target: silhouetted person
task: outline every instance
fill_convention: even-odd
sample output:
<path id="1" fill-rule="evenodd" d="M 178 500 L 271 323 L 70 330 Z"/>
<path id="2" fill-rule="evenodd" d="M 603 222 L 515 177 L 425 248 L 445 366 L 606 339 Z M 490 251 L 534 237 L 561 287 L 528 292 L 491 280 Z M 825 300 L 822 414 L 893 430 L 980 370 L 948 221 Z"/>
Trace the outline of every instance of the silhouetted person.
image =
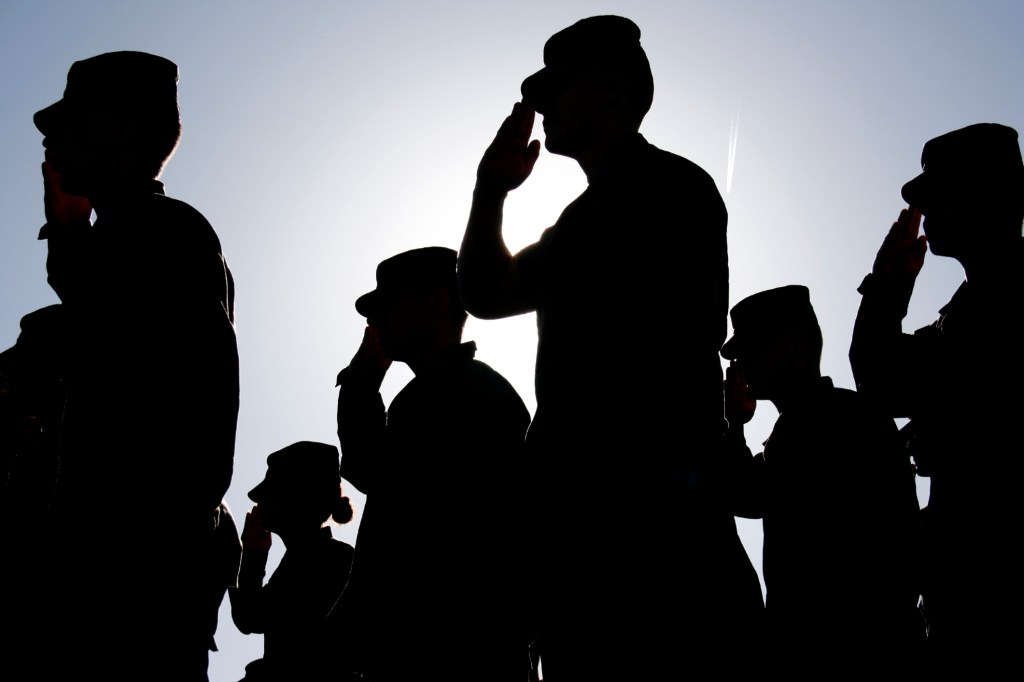
<path id="1" fill-rule="evenodd" d="M 0 354 L 0 448 L 3 469 L 0 481 L 0 528 L 5 534 L 5 545 L 25 533 L 35 535 L 45 527 L 45 515 L 51 501 L 57 466 L 57 447 L 61 416 L 64 405 L 64 375 L 61 354 L 61 342 L 65 329 L 63 310 L 61 305 L 51 305 L 25 315 L 21 321 L 21 332 L 15 344 Z"/>
<path id="2" fill-rule="evenodd" d="M 246 516 L 242 537 L 243 552 L 237 587 L 229 589 L 233 622 L 243 634 L 264 633 L 264 656 L 246 666 L 245 682 L 328 679 L 338 679 L 330 658 L 332 644 L 326 637 L 326 618 L 343 590 L 349 574 L 353 547 L 333 538 L 328 521 L 345 524 L 354 516 L 350 502 L 341 492 L 338 448 L 329 444 L 301 441 L 269 455 L 266 478 L 247 494 L 256 505 Z M 285 543 L 286 550 L 271 578 L 264 583 L 272 532 Z"/>
<path id="3" fill-rule="evenodd" d="M 64 376 L 60 347 L 64 332 L 63 308 L 59 305 L 52 305 L 25 315 L 20 322 L 21 331 L 15 344 L 0 354 L 0 547 L 0 617 L 4 634 L 0 640 L 0 677 L 15 679 L 24 673 L 52 645 L 39 635 L 47 630 L 51 607 L 48 602 L 50 586 L 44 576 L 48 566 L 47 553 L 53 545 L 53 525 L 49 513 L 57 471 L 60 421 L 64 406 Z"/>
<path id="4" fill-rule="evenodd" d="M 1023 627 L 1016 615 L 1024 606 L 1018 587 L 1017 548 L 1021 471 L 1016 425 L 1024 408 L 1024 354 L 1014 343 L 1022 337 L 1014 320 L 1024 301 L 1024 264 L 1021 229 L 1024 212 L 1024 167 L 1015 129 L 982 122 L 928 140 L 922 152 L 922 173 L 902 186 L 902 196 L 911 206 L 902 212 L 879 249 L 872 270 L 859 287 L 862 298 L 849 355 L 859 390 L 881 400 L 893 416 L 911 418 L 906 430 L 920 475 L 930 476 L 930 494 L 924 517 L 926 559 L 923 605 L 929 625 L 929 648 L 938 673 L 966 667 L 1000 672 L 1015 664 Z M 901 330 L 916 277 L 923 264 L 926 246 L 936 255 L 954 258 L 962 265 L 966 278 L 934 323 L 907 335 Z M 917 235 L 921 215 L 925 235 Z"/>
<path id="5" fill-rule="evenodd" d="M 341 474 L 367 495 L 349 584 L 337 607 L 343 629 L 338 638 L 347 668 L 378 682 L 417 680 L 526 680 L 529 665 L 523 570 L 531 539 L 523 522 L 522 451 L 530 413 L 509 381 L 475 357 L 476 343 L 461 341 L 467 315 L 460 302 L 456 279 L 456 251 L 441 247 L 426 247 L 401 253 L 378 264 L 375 289 L 357 299 L 355 308 L 369 322 L 361 345 L 347 368 L 339 374 L 338 431 L 342 451 Z M 385 410 L 379 388 L 392 361 L 405 362 L 415 375 Z"/>
<path id="6" fill-rule="evenodd" d="M 205 680 L 209 644 L 209 579 L 216 570 L 218 510 L 231 479 L 238 400 L 238 364 L 233 316 L 233 283 L 217 235 L 203 216 L 189 205 L 166 196 L 158 177 L 177 145 L 181 131 L 177 100 L 178 67 L 164 58 L 140 52 L 112 52 L 72 64 L 63 98 L 35 114 L 34 123 L 43 134 L 46 223 L 39 236 L 48 240 L 48 279 L 62 301 L 67 327 L 62 340 L 67 395 L 60 432 L 59 469 L 51 514 L 62 530 L 51 557 L 56 606 L 52 616 L 62 653 L 42 662 L 55 665 L 54 674 L 121 679 L 157 674 L 179 680 Z M 162 506 L 150 510 L 137 506 L 140 495 Z"/>
<path id="7" fill-rule="evenodd" d="M 705 466 L 718 450 L 724 426 L 720 348 L 725 338 L 728 304 L 727 211 L 712 178 L 693 162 L 654 147 L 637 131 L 653 99 L 653 79 L 636 24 L 619 16 L 587 17 L 551 37 L 544 46 L 544 68 L 522 82 L 523 101 L 515 105 L 481 160 L 459 264 L 463 298 L 470 313 L 486 320 L 536 311 L 539 335 L 536 364 L 537 409 L 527 440 L 533 490 L 534 529 L 543 547 L 537 561 L 542 625 L 541 662 L 547 679 L 630 679 L 692 671 L 711 659 L 693 653 L 707 645 L 741 641 L 751 613 L 762 609 L 760 583 L 736 533 L 735 522 L 704 485 Z M 535 112 L 542 115 L 547 150 L 576 160 L 588 178 L 588 187 L 535 243 L 512 255 L 501 236 L 505 197 L 528 178 L 540 152 L 540 141 L 530 139 Z M 723 670 L 743 660 L 732 656 Z"/>
<path id="8" fill-rule="evenodd" d="M 919 663 L 926 630 L 918 608 L 919 591 L 916 572 L 919 512 L 912 466 L 895 423 L 864 396 L 835 386 L 830 377 L 820 375 L 822 336 L 806 287 L 793 285 L 760 292 L 742 300 L 731 311 L 734 334 L 721 350 L 721 356 L 733 361 L 726 373 L 727 457 L 733 462 L 737 515 L 764 519 L 763 568 L 767 590 L 765 648 L 768 670 L 778 673 L 797 673 L 801 677 L 839 667 L 845 670 L 911 672 Z M 752 458 L 742 431 L 760 400 L 770 400 L 780 413 L 761 454 Z"/>

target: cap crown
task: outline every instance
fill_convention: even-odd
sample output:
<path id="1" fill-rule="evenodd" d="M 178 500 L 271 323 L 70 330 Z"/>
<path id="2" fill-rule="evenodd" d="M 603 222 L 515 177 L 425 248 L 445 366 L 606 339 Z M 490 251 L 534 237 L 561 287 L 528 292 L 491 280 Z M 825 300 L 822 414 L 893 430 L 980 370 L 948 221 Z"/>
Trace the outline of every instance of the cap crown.
<path id="1" fill-rule="evenodd" d="M 810 329 L 819 329 L 817 319 L 810 301 L 808 288 L 801 285 L 788 285 L 754 294 L 742 300 L 731 309 L 730 316 L 734 332 L 732 338 L 723 346 L 722 353 L 726 358 L 733 359 L 741 348 L 780 333 Z"/>
<path id="2" fill-rule="evenodd" d="M 904 185 L 902 195 L 907 202 L 918 206 L 929 203 L 928 198 L 945 194 L 953 190 L 1002 195 L 1013 193 L 1019 197 L 1024 190 L 1024 168 L 1016 129 L 996 123 L 978 123 L 945 134 L 929 140 L 924 146 L 921 157 L 922 173 Z"/>
<path id="3" fill-rule="evenodd" d="M 355 305 L 358 312 L 365 316 L 370 316 L 390 297 L 402 294 L 427 290 L 439 286 L 446 287 L 453 291 L 457 291 L 457 277 L 456 273 L 457 251 L 446 247 L 432 246 L 407 251 L 382 261 L 376 268 L 376 289 L 358 298 Z"/>
<path id="4" fill-rule="evenodd" d="M 165 118 L 178 116 L 177 88 L 178 66 L 166 58 L 144 52 L 119 51 L 102 54 L 75 62 L 69 69 L 65 91 L 61 100 L 35 114 L 34 121 L 38 129 L 47 135 L 54 126 L 61 125 L 70 111 L 88 109 L 97 109 L 154 116 Z"/>
<path id="5" fill-rule="evenodd" d="M 336 494 L 340 484 L 339 451 L 334 445 L 308 441 L 301 441 L 290 445 L 269 455 L 267 459 L 268 469 L 263 481 L 249 492 L 250 499 L 258 503 L 270 496 L 281 499 L 323 494 Z"/>
<path id="6" fill-rule="evenodd" d="M 521 88 L 524 99 L 536 102 L 542 101 L 561 88 L 572 76 L 589 70 L 605 68 L 627 68 L 634 74 L 633 83 L 639 107 L 646 111 L 653 95 L 653 79 L 648 59 L 640 41 L 641 32 L 638 26 L 628 18 L 614 15 L 600 15 L 585 18 L 556 33 L 546 41 L 544 49 L 544 68 L 523 81 Z"/>

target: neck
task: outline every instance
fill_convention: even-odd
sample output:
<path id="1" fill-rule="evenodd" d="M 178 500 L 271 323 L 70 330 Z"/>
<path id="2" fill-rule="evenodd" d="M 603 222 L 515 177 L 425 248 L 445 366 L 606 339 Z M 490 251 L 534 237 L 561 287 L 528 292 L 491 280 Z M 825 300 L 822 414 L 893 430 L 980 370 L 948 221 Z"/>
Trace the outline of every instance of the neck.
<path id="1" fill-rule="evenodd" d="M 291 529 L 285 532 L 278 534 L 286 548 L 291 548 L 308 544 L 318 539 L 322 531 L 323 525 L 314 529 L 307 527 L 300 529 Z"/>
<path id="2" fill-rule="evenodd" d="M 820 372 L 809 372 L 805 374 L 796 376 L 784 386 L 780 388 L 770 399 L 781 415 L 787 407 L 799 402 L 811 392 L 819 382 L 821 378 Z"/>
<path id="3" fill-rule="evenodd" d="M 142 194 L 149 194 L 155 191 L 162 191 L 162 186 L 157 179 L 131 177 L 99 182 L 87 193 L 90 202 L 98 215 L 102 215 L 105 210 L 122 202 L 125 198 Z"/>
<path id="4" fill-rule="evenodd" d="M 422 345 L 415 357 L 411 357 L 405 361 L 414 374 L 418 376 L 427 371 L 448 351 L 461 343 L 461 332 L 456 333 L 444 331 L 437 334 L 432 338 L 430 343 Z"/>
<path id="5" fill-rule="evenodd" d="M 614 158 L 614 152 L 626 141 L 636 135 L 637 131 L 620 131 L 615 134 L 604 137 L 587 148 L 576 153 L 573 156 L 587 177 L 588 183 L 592 182 L 603 173 L 608 166 L 610 161 Z"/>
<path id="6" fill-rule="evenodd" d="M 965 277 L 969 282 L 984 284 L 991 281 L 997 281 L 1018 271 L 1020 257 L 1024 243 L 1024 238 L 1016 238 L 995 244 L 988 248 L 965 253 L 955 257 L 964 269 Z"/>

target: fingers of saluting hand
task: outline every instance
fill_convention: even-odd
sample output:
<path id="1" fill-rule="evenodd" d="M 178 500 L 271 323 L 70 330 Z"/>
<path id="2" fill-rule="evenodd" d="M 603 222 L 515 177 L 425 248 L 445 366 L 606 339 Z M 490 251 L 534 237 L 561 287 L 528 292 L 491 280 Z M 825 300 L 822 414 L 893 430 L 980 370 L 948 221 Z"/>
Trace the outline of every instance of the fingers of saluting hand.
<path id="1" fill-rule="evenodd" d="M 917 208 L 912 206 L 908 209 L 910 213 L 910 217 L 908 227 L 908 231 L 915 237 L 918 235 L 920 228 L 922 218 L 922 214 Z"/>
<path id="2" fill-rule="evenodd" d="M 507 142 L 515 142 L 526 145 L 533 128 L 534 118 L 534 112 L 520 102 L 516 102 L 513 106 L 512 112 L 505 118 L 498 131 L 496 138 Z"/>
<path id="3" fill-rule="evenodd" d="M 911 211 L 907 209 L 902 209 L 897 220 L 893 222 L 884 241 L 889 244 L 896 244 L 910 242 L 917 238 L 919 229 L 919 219 L 914 221 Z"/>
<path id="4" fill-rule="evenodd" d="M 532 108 L 528 107 L 521 102 L 516 102 L 513 107 L 512 117 L 517 124 L 517 132 L 519 137 L 524 140 L 528 140 L 533 128 L 535 120 L 535 114 Z"/>
<path id="5" fill-rule="evenodd" d="M 917 238 L 919 232 L 921 217 L 920 213 L 914 207 L 909 207 L 901 210 L 898 220 L 894 225 L 894 229 L 897 233 L 898 237 L 908 240 L 913 240 Z"/>
<path id="6" fill-rule="evenodd" d="M 925 235 L 919 235 L 915 241 L 912 250 L 912 258 L 918 270 L 922 266 L 927 250 L 927 239 Z"/>
<path id="7" fill-rule="evenodd" d="M 243 528 L 243 532 L 254 532 L 261 528 L 259 514 L 255 506 L 252 511 L 247 512 Z"/>

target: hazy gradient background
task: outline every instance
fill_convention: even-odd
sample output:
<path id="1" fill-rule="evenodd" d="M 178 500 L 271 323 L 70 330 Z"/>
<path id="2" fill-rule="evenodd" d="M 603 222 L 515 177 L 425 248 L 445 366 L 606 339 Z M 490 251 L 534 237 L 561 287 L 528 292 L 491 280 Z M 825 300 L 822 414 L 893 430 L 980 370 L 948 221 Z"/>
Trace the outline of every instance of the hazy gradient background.
<path id="1" fill-rule="evenodd" d="M 1024 130 L 1024 2 L 871 0 L 859 2 L 718 0 L 601 2 L 347 1 L 110 1 L 0 0 L 0 293 L 0 349 L 14 344 L 21 315 L 57 300 L 45 281 L 45 243 L 35 239 L 42 221 L 41 136 L 32 125 L 32 114 L 60 97 L 71 62 L 107 51 L 130 49 L 157 53 L 178 63 L 184 139 L 162 178 L 169 194 L 195 205 L 216 227 L 236 279 L 242 393 L 235 475 L 227 498 L 240 522 L 250 505 L 245 494 L 263 477 L 266 454 L 300 439 L 335 442 L 335 376 L 355 352 L 365 324 L 352 307 L 355 297 L 373 287 L 375 264 L 401 250 L 435 244 L 459 248 L 479 157 L 519 94 L 519 82 L 542 65 L 542 45 L 551 34 L 585 16 L 616 12 L 637 21 L 655 73 L 656 96 L 642 131 L 653 144 L 695 160 L 714 177 L 728 205 L 732 303 L 759 290 L 794 282 L 808 285 L 825 334 L 823 369 L 843 387 L 853 386 L 846 353 L 859 296 L 855 289 L 870 266 L 880 240 L 903 206 L 899 187 L 919 171 L 920 148 L 928 138 L 971 123 L 992 120 Z M 543 152 L 532 177 L 507 203 L 505 238 L 514 250 L 531 242 L 585 186 L 575 162 Z M 465 338 L 478 341 L 480 358 L 507 375 L 533 410 L 534 316 L 494 322 L 469 320 Z M 906 328 L 927 324 L 963 279 L 957 263 L 928 255 Z M 237 681 L 245 663 L 262 655 L 261 637 L 238 634 L 225 602 L 210 671 L 213 682 Z M 149 498 L 145 480 L 123 497 L 153 516 L 153 540 L 174 547 L 174 500 Z M 659 327 L 678 329 L 686 311 L 682 302 L 659 319 L 635 319 L 629 310 L 608 310 L 608 325 L 630 325 L 639 336 Z M 623 364 L 656 373 L 674 349 L 653 346 L 645 357 L 609 357 L 604 372 Z M 767 435 L 777 414 L 765 403 L 747 431 L 753 447 Z M 760 522 L 741 521 L 740 530 L 755 566 L 760 567 Z M 392 369 L 384 386 L 386 403 L 412 375 L 403 364 Z M 425 494 L 443 494 L 447 481 L 424 481 Z M 609 471 L 608 494 L 629 502 Z M 178 379 L 153 370 L 153 388 Z M 355 521 L 335 534 L 354 542 Z M 442 533 L 445 519 L 424 519 Z M 282 552 L 276 538 L 270 570 Z"/>

